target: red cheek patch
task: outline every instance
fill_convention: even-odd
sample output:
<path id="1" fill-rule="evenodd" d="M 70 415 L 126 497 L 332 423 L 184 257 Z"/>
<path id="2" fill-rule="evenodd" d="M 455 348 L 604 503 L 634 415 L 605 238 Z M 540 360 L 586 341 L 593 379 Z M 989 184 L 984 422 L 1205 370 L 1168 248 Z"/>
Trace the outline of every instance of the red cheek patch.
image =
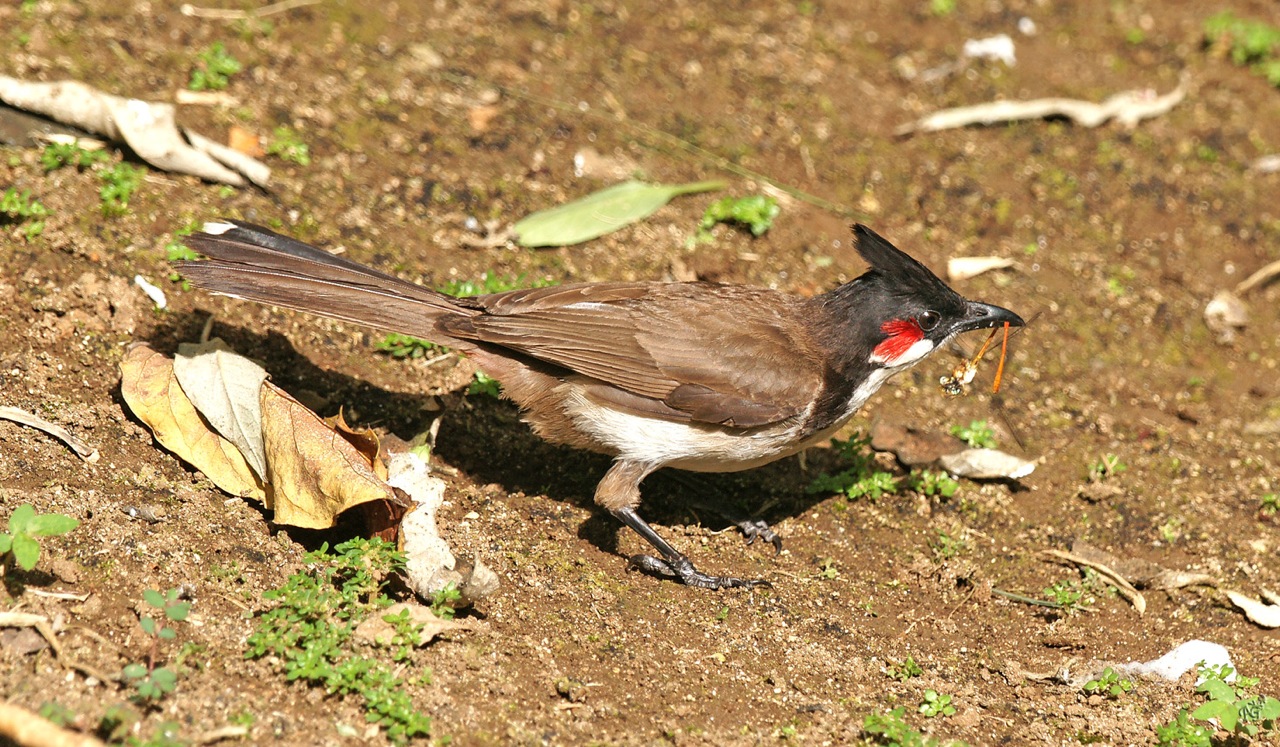
<path id="1" fill-rule="evenodd" d="M 880 330 L 889 336 L 873 349 L 873 357 L 886 362 L 892 362 L 901 356 L 924 337 L 924 332 L 918 323 L 913 319 L 895 319 L 884 323 Z"/>

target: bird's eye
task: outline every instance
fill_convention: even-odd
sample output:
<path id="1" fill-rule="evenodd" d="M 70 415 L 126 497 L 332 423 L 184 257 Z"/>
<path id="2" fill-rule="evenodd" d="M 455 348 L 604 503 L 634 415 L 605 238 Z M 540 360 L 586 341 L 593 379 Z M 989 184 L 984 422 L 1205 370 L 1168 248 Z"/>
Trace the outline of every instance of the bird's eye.
<path id="1" fill-rule="evenodd" d="M 933 330 L 940 323 L 940 313 L 931 310 L 923 313 L 919 316 L 917 320 L 922 330 L 927 332 Z"/>

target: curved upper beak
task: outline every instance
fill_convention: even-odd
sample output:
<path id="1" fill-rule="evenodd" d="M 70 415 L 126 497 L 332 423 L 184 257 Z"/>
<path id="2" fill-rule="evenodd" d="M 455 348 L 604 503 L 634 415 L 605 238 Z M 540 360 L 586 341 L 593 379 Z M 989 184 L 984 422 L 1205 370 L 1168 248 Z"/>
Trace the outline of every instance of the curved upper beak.
<path id="1" fill-rule="evenodd" d="M 1025 322 L 1019 315 L 1005 308 L 979 302 L 969 301 L 966 317 L 955 326 L 955 333 L 999 327 L 1007 323 L 1011 326 L 1024 326 Z"/>

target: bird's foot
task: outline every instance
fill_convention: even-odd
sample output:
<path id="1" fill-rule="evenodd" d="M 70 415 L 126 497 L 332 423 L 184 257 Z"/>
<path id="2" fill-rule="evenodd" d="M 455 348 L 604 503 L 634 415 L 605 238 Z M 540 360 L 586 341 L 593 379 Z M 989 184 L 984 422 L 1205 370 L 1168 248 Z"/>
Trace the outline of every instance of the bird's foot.
<path id="1" fill-rule="evenodd" d="M 712 576 L 698 571 L 687 557 L 680 555 L 667 560 L 648 555 L 639 554 L 629 557 L 630 565 L 648 573 L 669 578 L 673 578 L 688 586 L 713 590 L 728 588 L 744 588 L 771 587 L 770 583 L 762 579 L 743 579 L 732 577 Z"/>
<path id="2" fill-rule="evenodd" d="M 782 548 L 782 537 L 773 531 L 765 521 L 758 519 L 736 519 L 732 522 L 740 528 L 744 535 L 747 545 L 751 545 L 758 539 L 773 544 L 776 554 L 780 553 Z"/>

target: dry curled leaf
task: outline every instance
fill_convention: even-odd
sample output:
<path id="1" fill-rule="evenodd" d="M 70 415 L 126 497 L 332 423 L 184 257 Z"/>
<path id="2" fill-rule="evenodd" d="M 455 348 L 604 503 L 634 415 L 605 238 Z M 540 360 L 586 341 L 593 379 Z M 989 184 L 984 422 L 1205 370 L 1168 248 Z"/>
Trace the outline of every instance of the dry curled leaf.
<path id="1" fill-rule="evenodd" d="M 995 449 L 967 449 L 960 452 L 941 456 L 939 461 L 946 470 L 955 476 L 973 479 L 1019 479 L 1028 475 L 1034 471 L 1036 463 Z"/>
<path id="2" fill-rule="evenodd" d="M 1262 602 L 1240 593 L 1226 589 L 1225 593 L 1233 604 L 1240 608 L 1251 621 L 1265 628 L 1280 628 L 1280 595 L 1264 591 L 1262 595 L 1266 602 Z"/>
<path id="3" fill-rule="evenodd" d="M 267 481 L 270 492 L 266 506 L 274 511 L 276 523 L 305 528 L 321 529 L 333 526 L 339 513 L 358 505 L 379 501 L 402 507 L 406 502 L 375 473 L 372 461 L 336 431 L 325 424 L 320 418 L 269 381 L 261 387 L 262 433 L 267 465 Z"/>
<path id="4" fill-rule="evenodd" d="M 173 362 L 174 374 L 187 397 L 209 424 L 223 437 L 235 444 L 259 477 L 266 477 L 266 467 L 259 400 L 262 386 L 267 377 L 266 371 L 250 360 L 233 352 L 224 341 L 216 338 L 200 344 L 182 343 Z"/>
<path id="5" fill-rule="evenodd" d="M 391 646 L 397 641 L 398 629 L 383 618 L 399 615 L 407 611 L 409 622 L 418 627 L 418 639 L 412 642 L 415 647 L 425 646 L 442 633 L 458 629 L 471 630 L 474 626 L 467 622 L 444 619 L 438 616 L 429 608 L 418 604 L 396 603 L 361 622 L 354 630 L 355 637 L 377 646 Z"/>
<path id="6" fill-rule="evenodd" d="M 202 472 L 218 487 L 230 494 L 262 501 L 265 497 L 263 487 L 236 446 L 216 433 L 201 417 L 178 383 L 173 371 L 173 361 L 144 344 L 133 347 L 121 363 L 121 393 L 130 410 L 146 424 L 161 445 Z"/>
<path id="7" fill-rule="evenodd" d="M 206 180 L 243 187 L 247 181 L 266 188 L 271 170 L 263 163 L 176 125 L 176 110 L 172 104 L 139 100 L 110 94 L 78 81 L 68 80 L 54 82 L 28 81 L 0 75 L 0 100 L 12 106 L 45 115 L 61 123 L 74 126 L 126 144 L 143 160 L 159 169 L 194 175 Z"/>

